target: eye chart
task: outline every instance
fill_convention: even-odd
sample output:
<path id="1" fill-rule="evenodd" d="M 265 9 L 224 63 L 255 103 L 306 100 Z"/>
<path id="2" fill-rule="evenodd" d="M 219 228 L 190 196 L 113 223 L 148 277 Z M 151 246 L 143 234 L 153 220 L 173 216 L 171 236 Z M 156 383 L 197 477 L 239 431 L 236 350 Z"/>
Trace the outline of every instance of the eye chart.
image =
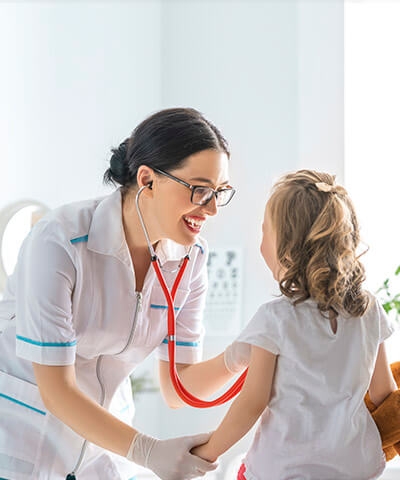
<path id="1" fill-rule="evenodd" d="M 238 248 L 222 248 L 210 250 L 208 262 L 208 273 L 209 283 L 206 304 L 204 315 L 204 322 L 206 329 L 208 335 L 235 335 L 240 332 L 241 321 L 242 279 L 242 250 Z"/>

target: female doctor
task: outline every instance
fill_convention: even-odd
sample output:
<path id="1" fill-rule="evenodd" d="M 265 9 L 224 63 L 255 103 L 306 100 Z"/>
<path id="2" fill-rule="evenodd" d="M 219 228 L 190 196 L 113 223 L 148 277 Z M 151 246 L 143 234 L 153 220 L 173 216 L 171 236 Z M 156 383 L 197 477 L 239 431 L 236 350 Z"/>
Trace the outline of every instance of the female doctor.
<path id="1" fill-rule="evenodd" d="M 0 394 L 0 478 L 11 480 L 33 479 L 38 480 L 113 480 L 134 478 L 136 463 L 149 468 L 164 480 L 183 480 L 202 476 L 217 466 L 190 454 L 190 448 L 209 439 L 207 434 L 160 440 L 136 431 L 132 426 L 129 374 L 156 348 L 158 357 L 161 390 L 167 404 L 174 408 L 182 405 L 171 384 L 168 372 L 166 302 L 154 272 L 150 267 L 150 254 L 135 202 L 136 193 L 143 187 L 138 202 L 151 244 L 158 256 L 167 285 L 171 288 L 181 259 L 192 245 L 190 260 L 175 298 L 176 320 L 176 355 L 178 372 L 185 387 L 196 396 L 207 397 L 223 385 L 243 366 L 234 345 L 217 357 L 201 363 L 202 318 L 207 284 L 206 273 L 207 245 L 199 235 L 206 220 L 231 200 L 235 190 L 229 185 L 228 168 L 229 150 L 226 142 L 217 128 L 195 110 L 186 108 L 161 110 L 140 123 L 130 137 L 114 150 L 104 179 L 121 187 L 108 196 L 67 205 L 54 210 L 36 224 L 22 246 L 15 271 L 9 279 L 0 308 Z"/>

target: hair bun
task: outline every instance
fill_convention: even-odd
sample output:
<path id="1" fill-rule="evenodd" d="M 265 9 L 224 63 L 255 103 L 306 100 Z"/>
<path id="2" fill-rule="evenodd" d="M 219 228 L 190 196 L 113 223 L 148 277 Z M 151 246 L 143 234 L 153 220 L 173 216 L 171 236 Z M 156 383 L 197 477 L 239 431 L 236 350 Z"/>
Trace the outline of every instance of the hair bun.
<path id="1" fill-rule="evenodd" d="M 125 161 L 127 153 L 129 140 L 127 137 L 117 148 L 112 149 L 112 151 L 116 156 L 121 157 L 121 161 Z"/>
<path id="2" fill-rule="evenodd" d="M 124 186 L 130 183 L 130 175 L 127 157 L 129 138 L 127 138 L 116 148 L 111 149 L 112 153 L 110 160 L 110 165 L 105 175 L 110 182 L 119 184 Z"/>

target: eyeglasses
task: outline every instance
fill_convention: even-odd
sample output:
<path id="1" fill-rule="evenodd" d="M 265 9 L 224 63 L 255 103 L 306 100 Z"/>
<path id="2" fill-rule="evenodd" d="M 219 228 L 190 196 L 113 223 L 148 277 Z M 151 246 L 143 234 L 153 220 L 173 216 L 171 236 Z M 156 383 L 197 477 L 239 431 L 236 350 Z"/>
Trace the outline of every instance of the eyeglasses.
<path id="1" fill-rule="evenodd" d="M 216 204 L 218 207 L 227 205 L 235 194 L 235 190 L 232 187 L 215 190 L 208 186 L 204 186 L 192 185 L 164 171 L 157 168 L 152 167 L 154 171 L 167 177 L 185 186 L 191 190 L 191 202 L 196 205 L 200 205 L 202 206 L 208 204 L 212 199 L 214 195 L 216 199 Z"/>

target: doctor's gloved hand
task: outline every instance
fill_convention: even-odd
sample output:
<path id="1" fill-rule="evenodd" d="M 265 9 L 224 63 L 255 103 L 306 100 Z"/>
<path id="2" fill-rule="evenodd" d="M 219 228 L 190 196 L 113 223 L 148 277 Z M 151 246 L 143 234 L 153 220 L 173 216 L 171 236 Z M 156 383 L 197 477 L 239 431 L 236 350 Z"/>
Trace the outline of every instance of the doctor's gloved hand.
<path id="1" fill-rule="evenodd" d="M 247 343 L 235 341 L 227 347 L 224 352 L 224 359 L 225 365 L 228 371 L 232 373 L 237 373 L 243 370 L 248 367 L 250 361 L 251 351 L 251 345 Z"/>
<path id="2" fill-rule="evenodd" d="M 126 457 L 127 459 L 132 461 L 151 470 L 163 480 L 187 480 L 200 477 L 217 468 L 217 463 L 210 463 L 190 453 L 191 449 L 208 441 L 212 433 L 209 433 L 186 436 L 163 440 L 159 440 L 155 438 L 138 432 L 132 441 Z"/>

